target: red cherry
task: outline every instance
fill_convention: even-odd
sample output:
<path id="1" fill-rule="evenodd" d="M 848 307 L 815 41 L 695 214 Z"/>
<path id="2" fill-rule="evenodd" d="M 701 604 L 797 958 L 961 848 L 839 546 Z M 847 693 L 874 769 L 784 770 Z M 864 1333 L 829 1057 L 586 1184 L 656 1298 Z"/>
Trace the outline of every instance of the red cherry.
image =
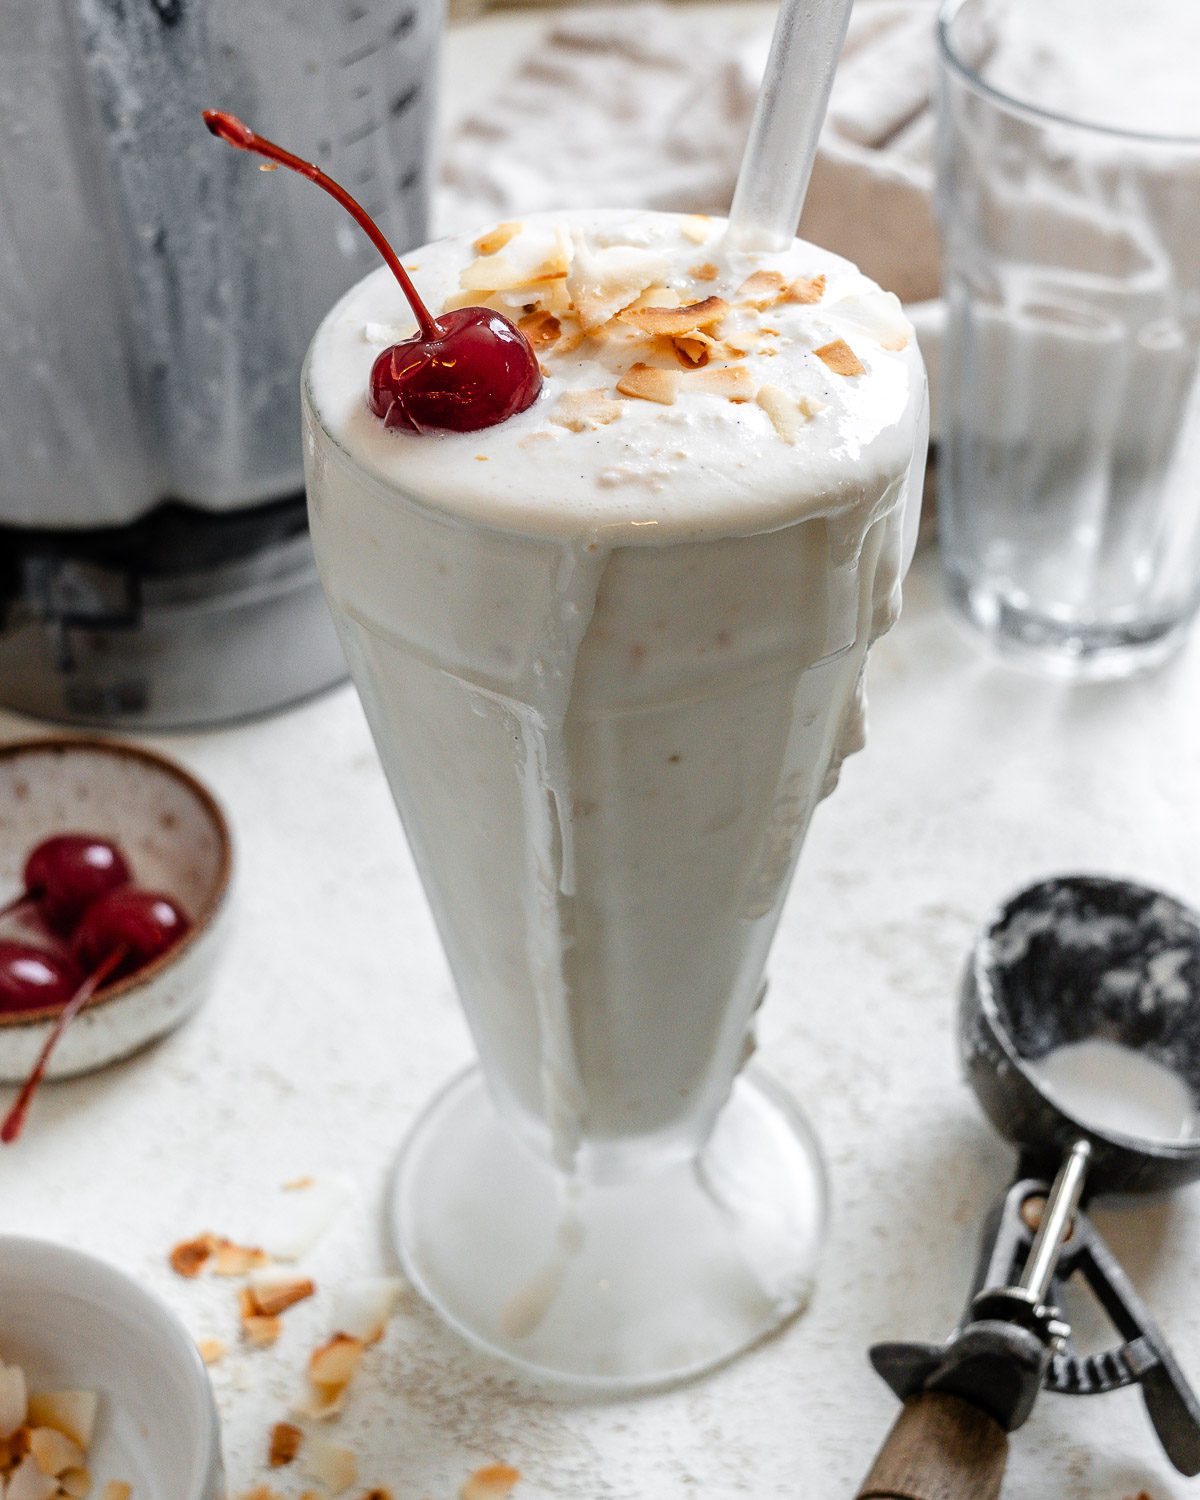
<path id="1" fill-rule="evenodd" d="M 0 1127 L 0 1142 L 11 1144 L 19 1137 L 32 1099 L 41 1082 L 53 1052 L 65 1030 L 93 996 L 105 984 L 145 966 L 175 944 L 191 926 L 180 906 L 169 896 L 128 886 L 107 892 L 88 908 L 75 935 L 75 952 L 83 967 L 89 970 L 86 978 L 76 984 L 71 996 L 59 1014 L 30 1075 Z"/>
<path id="2" fill-rule="evenodd" d="M 370 374 L 369 401 L 372 410 L 390 428 L 416 433 L 477 431 L 500 423 L 528 408 L 539 396 L 543 377 L 529 342 L 505 316 L 481 307 L 463 308 L 434 320 L 386 238 L 360 204 L 324 172 L 249 129 L 244 123 L 228 113 L 208 110 L 202 115 L 210 132 L 238 149 L 254 152 L 303 175 L 321 187 L 346 209 L 370 238 L 397 279 L 417 319 L 420 333 L 385 350 L 377 359 Z"/>
<path id="3" fill-rule="evenodd" d="M 69 1001 L 79 985 L 81 976 L 70 959 L 26 943 L 0 940 L 0 1014 L 26 1012 L 64 1005 Z"/>
<path id="4" fill-rule="evenodd" d="M 528 407 L 536 398 L 541 386 L 541 374 L 527 341 L 504 316 L 484 308 L 463 308 L 443 315 L 439 321 L 445 335 L 434 340 L 418 336 L 387 348 L 376 360 L 371 372 L 369 403 L 372 411 L 389 427 L 417 433 L 436 431 L 472 431 L 499 424 Z"/>
<path id="5" fill-rule="evenodd" d="M 74 956 L 82 969 L 90 972 L 118 951 L 123 956 L 109 975 L 113 979 L 132 973 L 158 957 L 183 937 L 190 927 L 188 919 L 177 903 L 167 895 L 129 886 L 111 892 L 91 905 L 81 921 L 74 940 Z"/>
<path id="6" fill-rule="evenodd" d="M 90 903 L 109 892 L 130 882 L 131 872 L 121 851 L 115 843 L 98 835 L 65 833 L 50 837 L 38 844 L 28 856 L 24 869 L 25 892 L 3 909 L 2 915 L 28 903 L 35 903 L 49 928 L 61 935 L 69 935 Z"/>

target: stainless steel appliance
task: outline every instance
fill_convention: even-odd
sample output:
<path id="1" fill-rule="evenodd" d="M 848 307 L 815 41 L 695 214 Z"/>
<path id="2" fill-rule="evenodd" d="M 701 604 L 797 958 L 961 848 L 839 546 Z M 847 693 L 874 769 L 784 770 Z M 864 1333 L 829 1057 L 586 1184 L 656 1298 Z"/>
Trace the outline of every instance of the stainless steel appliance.
<path id="1" fill-rule="evenodd" d="M 327 168 L 367 206 L 399 248 L 425 237 L 441 0 L 9 0 L 0 14 L 0 704 L 56 718 L 147 727 L 206 723 L 270 708 L 334 682 L 344 670 L 311 559 L 305 518 L 299 434 L 299 368 L 310 334 L 333 300 L 375 262 L 375 253 L 337 206 L 286 172 L 265 181 L 203 129 L 201 108 L 227 108 Z"/>

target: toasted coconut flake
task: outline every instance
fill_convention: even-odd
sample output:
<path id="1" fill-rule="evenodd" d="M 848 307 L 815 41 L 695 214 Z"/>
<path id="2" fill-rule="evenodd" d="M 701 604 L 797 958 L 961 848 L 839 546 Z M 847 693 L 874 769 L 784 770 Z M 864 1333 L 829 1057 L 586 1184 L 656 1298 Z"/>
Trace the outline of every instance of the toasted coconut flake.
<path id="1" fill-rule="evenodd" d="M 696 280 L 707 282 L 716 280 L 719 275 L 719 267 L 711 262 L 705 262 L 691 267 L 688 274 Z"/>
<path id="2" fill-rule="evenodd" d="M 129 1500 L 133 1493 L 132 1485 L 124 1481 L 111 1480 L 106 1483 L 100 1500 Z"/>
<path id="3" fill-rule="evenodd" d="M 510 241 L 497 253 L 482 255 L 466 267 L 459 276 L 461 289 L 494 292 L 511 291 L 566 276 L 572 265 L 572 242 L 560 228 L 549 243 L 522 245 L 523 255 L 517 259 L 504 252 Z M 531 249 L 534 253 L 545 252 L 540 260 L 533 262 L 530 255 Z"/>
<path id="4" fill-rule="evenodd" d="M 351 1450 L 319 1435 L 310 1435 L 304 1446 L 301 1459 L 303 1471 L 323 1485 L 334 1495 L 340 1494 L 354 1484 L 358 1475 L 358 1468 L 355 1456 Z"/>
<path id="5" fill-rule="evenodd" d="M 363 1339 L 339 1332 L 311 1355 L 308 1366 L 309 1379 L 315 1386 L 340 1388 L 346 1385 L 353 1379 L 359 1368 L 364 1350 Z"/>
<path id="6" fill-rule="evenodd" d="M 243 1287 L 238 1294 L 240 1320 L 243 1337 L 253 1347 L 262 1348 L 272 1346 L 281 1335 L 283 1326 L 280 1318 L 274 1315 L 266 1316 L 258 1312 L 254 1294 L 249 1287 Z"/>
<path id="7" fill-rule="evenodd" d="M 81 1446 L 53 1427 L 32 1427 L 29 1433 L 29 1450 L 43 1473 L 55 1477 L 69 1469 L 82 1467 L 85 1455 Z"/>
<path id="8" fill-rule="evenodd" d="M 85 1451 L 90 1447 L 94 1433 L 98 1399 L 96 1392 L 85 1390 L 66 1390 L 34 1394 L 29 1401 L 28 1421 L 32 1425 L 52 1428 L 65 1435 Z"/>
<path id="9" fill-rule="evenodd" d="M 57 1479 L 44 1473 L 37 1463 L 32 1453 L 27 1453 L 8 1477 L 5 1492 L 6 1500 L 53 1500 L 59 1489 Z"/>
<path id="10" fill-rule="evenodd" d="M 286 1497 L 264 1482 L 247 1491 L 242 1492 L 235 1500 L 286 1500 Z"/>
<path id="11" fill-rule="evenodd" d="M 696 371 L 688 377 L 684 384 L 684 391 L 702 391 L 709 396 L 724 396 L 727 401 L 753 401 L 758 386 L 754 378 L 744 365 L 710 365 L 705 369 Z"/>
<path id="12" fill-rule="evenodd" d="M 567 288 L 566 277 L 552 279 L 539 286 L 538 293 L 535 303 L 536 309 L 562 316 L 571 310 L 571 299 Z"/>
<path id="13" fill-rule="evenodd" d="M 382 1487 L 374 1487 L 362 1496 L 362 1500 L 393 1500 L 393 1495 L 391 1491 Z"/>
<path id="14" fill-rule="evenodd" d="M 296 1415 L 312 1421 L 329 1421 L 339 1415 L 345 1408 L 348 1386 L 310 1386 L 293 1404 L 293 1410 Z"/>
<path id="15" fill-rule="evenodd" d="M 582 390 L 569 390 L 563 393 L 549 417 L 550 421 L 573 432 L 591 431 L 617 420 L 622 414 L 622 403 L 613 400 L 603 388 Z"/>
<path id="16" fill-rule="evenodd" d="M 680 306 L 683 300 L 680 293 L 674 288 L 662 285 L 657 285 L 649 287 L 624 310 L 633 311 L 646 307 L 663 307 L 672 308 Z"/>
<path id="17" fill-rule="evenodd" d="M 313 1186 L 314 1178 L 310 1175 L 304 1175 L 284 1182 L 283 1187 L 285 1191 L 294 1191 L 303 1190 Z"/>
<path id="18" fill-rule="evenodd" d="M 826 276 L 822 274 L 812 278 L 800 278 L 790 284 L 781 300 L 790 303 L 815 304 L 821 301 L 826 287 Z"/>
<path id="19" fill-rule="evenodd" d="M 643 363 L 635 363 L 617 383 L 616 390 L 625 395 L 666 405 L 674 404 L 677 396 L 679 380 L 678 372 L 650 366 Z"/>
<path id="20" fill-rule="evenodd" d="M 830 370 L 841 376 L 856 376 L 866 373 L 866 368 L 847 344 L 840 338 L 814 350 L 815 355 L 825 363 Z"/>
<path id="21" fill-rule="evenodd" d="M 883 348 L 894 352 L 904 348 L 911 339 L 912 327 L 898 298 L 894 294 L 877 291 L 845 296 L 828 306 L 828 314 L 833 324 L 849 337 L 865 336 Z"/>
<path id="22" fill-rule="evenodd" d="M 279 1422 L 272 1428 L 269 1445 L 268 1461 L 271 1467 L 275 1468 L 287 1465 L 293 1461 L 300 1449 L 304 1435 L 301 1429 L 290 1423 Z"/>
<path id="23" fill-rule="evenodd" d="M 824 408 L 824 404 L 806 396 L 799 398 L 777 386 L 764 384 L 758 392 L 756 399 L 759 405 L 767 414 L 780 437 L 788 443 L 794 443 L 809 419 Z"/>
<path id="24" fill-rule="evenodd" d="M 555 315 L 542 309 L 520 318 L 517 325 L 532 347 L 537 350 L 551 347 L 557 342 L 561 334 L 561 323 Z"/>
<path id="25" fill-rule="evenodd" d="M 474 243 L 473 248 L 478 256 L 491 256 L 508 244 L 521 230 L 523 226 L 520 221 L 505 221 L 479 237 Z"/>
<path id="26" fill-rule="evenodd" d="M 779 271 L 761 270 L 755 272 L 742 283 L 736 294 L 739 301 L 746 302 L 759 309 L 775 304 L 784 292 L 787 285 L 786 279 Z"/>
<path id="27" fill-rule="evenodd" d="M 189 1279 L 197 1277 L 217 1250 L 217 1238 L 210 1233 L 205 1233 L 175 1245 L 169 1254 L 169 1262 L 173 1270 L 182 1277 Z"/>
<path id="28" fill-rule="evenodd" d="M 0 1440 L 8 1439 L 26 1422 L 28 1411 L 28 1395 L 26 1379 L 23 1370 L 17 1366 L 6 1366 L 0 1363 Z"/>
<path id="29" fill-rule="evenodd" d="M 267 1269 L 251 1273 L 249 1288 L 255 1313 L 265 1316 L 276 1316 L 292 1306 L 313 1296 L 317 1288 L 312 1279 L 281 1269 Z"/>
<path id="30" fill-rule="evenodd" d="M 272 1346 L 279 1338 L 283 1330 L 282 1320 L 275 1316 L 267 1317 L 256 1315 L 242 1319 L 242 1327 L 244 1336 L 251 1347 L 264 1348 Z"/>
<path id="31" fill-rule="evenodd" d="M 566 285 L 583 330 L 588 331 L 599 327 L 636 299 L 650 286 L 662 280 L 667 272 L 667 264 L 663 254 L 628 246 L 592 247 L 578 231 L 574 238 L 574 254 Z"/>
<path id="32" fill-rule="evenodd" d="M 669 341 L 669 349 L 684 369 L 692 370 L 704 367 L 714 358 L 740 358 L 744 351 L 702 332 L 697 332 L 677 337 Z"/>
<path id="33" fill-rule="evenodd" d="M 92 1476 L 90 1470 L 84 1466 L 80 1466 L 63 1472 L 59 1477 L 59 1483 L 62 1493 L 70 1497 L 74 1500 L 84 1500 L 90 1493 L 92 1485 Z"/>
<path id="34" fill-rule="evenodd" d="M 365 1346 L 374 1344 L 382 1338 L 388 1321 L 392 1315 L 406 1284 L 401 1279 L 392 1277 L 366 1277 L 348 1283 L 338 1292 L 334 1309 L 334 1324 L 340 1332 L 362 1340 Z"/>
<path id="35" fill-rule="evenodd" d="M 217 1364 L 227 1353 L 227 1346 L 221 1339 L 210 1337 L 197 1340 L 197 1347 L 202 1360 L 207 1367 Z"/>
<path id="36" fill-rule="evenodd" d="M 240 1277 L 249 1274 L 252 1270 L 264 1267 L 270 1264 L 270 1256 L 262 1248 L 239 1245 L 222 1237 L 216 1244 L 215 1274 L 222 1277 Z"/>
<path id="37" fill-rule="evenodd" d="M 680 226 L 683 237 L 693 243 L 700 244 L 705 242 L 711 234 L 711 221 L 707 215 L 688 215 L 682 221 Z"/>
<path id="38" fill-rule="evenodd" d="M 526 285 L 530 281 L 529 273 L 515 265 L 501 253 L 479 257 L 465 268 L 460 275 L 460 286 L 464 292 L 483 293 L 489 294 Z"/>
<path id="39" fill-rule="evenodd" d="M 518 1469 L 503 1463 L 494 1463 L 476 1470 L 464 1482 L 460 1490 L 460 1500 L 501 1500 L 512 1492 L 521 1477 Z"/>
<path id="40" fill-rule="evenodd" d="M 698 302 L 674 308 L 650 306 L 625 310 L 618 314 L 618 320 L 652 336 L 677 336 L 705 330 L 720 322 L 729 311 L 729 304 L 720 297 L 711 296 Z"/>

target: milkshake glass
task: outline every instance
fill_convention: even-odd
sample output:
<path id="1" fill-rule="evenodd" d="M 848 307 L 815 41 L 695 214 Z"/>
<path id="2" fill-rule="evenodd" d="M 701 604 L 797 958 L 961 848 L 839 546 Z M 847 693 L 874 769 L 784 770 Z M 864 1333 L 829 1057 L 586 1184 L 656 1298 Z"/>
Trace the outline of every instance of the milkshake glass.
<path id="1" fill-rule="evenodd" d="M 722 220 L 613 211 L 532 217 L 481 238 L 443 241 L 406 257 L 433 311 L 479 301 L 519 319 L 544 363 L 545 389 L 534 407 L 494 429 L 435 437 L 390 432 L 366 407 L 366 376 L 375 354 L 413 326 L 398 287 L 386 270 L 364 280 L 330 314 L 313 340 L 303 387 L 312 534 L 324 586 L 478 1046 L 481 1067 L 452 1082 L 415 1125 L 400 1161 L 393 1204 L 399 1246 L 413 1280 L 450 1322 L 483 1346 L 557 1378 L 625 1388 L 671 1380 L 726 1359 L 805 1305 L 823 1230 L 824 1192 L 818 1151 L 795 1105 L 747 1063 L 768 950 L 811 812 L 862 735 L 862 672 L 869 643 L 893 622 L 913 534 L 926 431 L 924 370 L 898 305 L 845 261 L 800 242 L 778 255 L 726 251 Z"/>

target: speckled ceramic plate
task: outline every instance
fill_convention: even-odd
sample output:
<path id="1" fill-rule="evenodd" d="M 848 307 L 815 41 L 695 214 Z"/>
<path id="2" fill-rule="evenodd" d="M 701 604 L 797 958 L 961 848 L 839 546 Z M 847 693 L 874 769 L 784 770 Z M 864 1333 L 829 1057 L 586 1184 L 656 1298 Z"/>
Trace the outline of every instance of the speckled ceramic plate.
<path id="1" fill-rule="evenodd" d="M 98 993 L 62 1037 L 46 1076 L 63 1078 L 91 1070 L 128 1055 L 178 1025 L 198 1007 L 207 991 L 228 918 L 232 852 L 226 819 L 209 791 L 178 763 L 134 744 L 87 737 L 57 737 L 0 744 L 0 904 L 20 890 L 23 864 L 30 849 L 49 834 L 74 831 L 101 834 L 121 844 L 139 885 L 168 893 L 183 907 L 193 925 L 185 938 L 153 964 Z M 19 1082 L 28 1074 L 51 1027 L 54 1011 L 0 1016 L 0 1082 Z M 5 932 L 17 936 L 21 930 L 6 923 Z"/>

